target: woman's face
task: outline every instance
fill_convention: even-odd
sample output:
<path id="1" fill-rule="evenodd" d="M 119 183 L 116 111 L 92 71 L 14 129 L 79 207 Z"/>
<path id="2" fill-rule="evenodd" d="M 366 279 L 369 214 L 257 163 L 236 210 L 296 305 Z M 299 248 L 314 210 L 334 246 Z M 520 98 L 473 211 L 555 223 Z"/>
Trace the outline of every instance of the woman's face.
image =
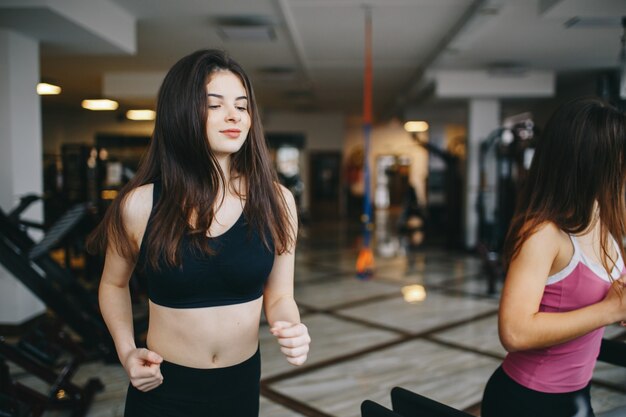
<path id="1" fill-rule="evenodd" d="M 250 127 L 251 121 L 247 93 L 239 77 L 230 71 L 220 70 L 211 74 L 209 82 L 206 86 L 208 111 L 206 127 L 210 148 L 218 158 L 230 155 L 238 151 L 246 140 Z"/>

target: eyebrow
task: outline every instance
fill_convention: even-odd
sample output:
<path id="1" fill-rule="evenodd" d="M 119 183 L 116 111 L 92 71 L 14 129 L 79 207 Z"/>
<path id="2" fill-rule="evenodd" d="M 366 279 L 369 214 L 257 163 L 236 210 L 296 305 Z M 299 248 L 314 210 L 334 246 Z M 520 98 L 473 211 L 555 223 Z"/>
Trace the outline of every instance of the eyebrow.
<path id="1" fill-rule="evenodd" d="M 215 97 L 220 99 L 224 99 L 224 96 L 222 95 L 211 93 L 207 93 L 207 96 L 210 97 Z M 240 96 L 236 98 L 235 101 L 242 100 L 248 100 L 248 97 L 246 96 Z"/>

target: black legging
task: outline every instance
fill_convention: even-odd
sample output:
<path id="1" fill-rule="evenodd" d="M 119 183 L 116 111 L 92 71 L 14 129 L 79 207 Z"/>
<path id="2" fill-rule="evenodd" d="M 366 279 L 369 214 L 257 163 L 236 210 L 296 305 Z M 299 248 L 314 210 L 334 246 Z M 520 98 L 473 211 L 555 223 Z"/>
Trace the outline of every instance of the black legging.
<path id="1" fill-rule="evenodd" d="M 161 372 L 164 378 L 163 384 L 149 392 L 141 392 L 129 384 L 127 394 L 124 417 L 258 417 L 259 412 L 260 376 L 260 353 L 258 349 L 254 356 L 239 364 L 223 368 L 203 369 L 190 368 L 164 361 L 161 365 Z"/>
<path id="2" fill-rule="evenodd" d="M 590 400 L 590 384 L 580 390 L 568 393 L 544 393 L 527 388 L 519 384 L 512 379 L 499 367 L 490 378 L 484 392 L 481 415 L 483 417 L 595 417 Z"/>

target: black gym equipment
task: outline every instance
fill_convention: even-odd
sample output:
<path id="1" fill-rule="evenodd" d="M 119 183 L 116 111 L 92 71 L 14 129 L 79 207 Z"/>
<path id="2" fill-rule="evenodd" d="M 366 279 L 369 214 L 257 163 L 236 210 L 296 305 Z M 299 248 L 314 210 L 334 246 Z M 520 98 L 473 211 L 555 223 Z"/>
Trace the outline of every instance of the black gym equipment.
<path id="1" fill-rule="evenodd" d="M 514 213 L 518 193 L 529 169 L 538 132 L 532 121 L 529 119 L 516 124 L 509 128 L 502 127 L 495 130 L 481 143 L 479 156 L 480 186 L 476 206 L 478 213 L 478 237 L 477 250 L 483 261 L 488 279 L 487 294 L 496 294 L 496 283 L 504 278 L 504 272 L 501 261 L 501 253 L 509 226 Z"/>
<path id="2" fill-rule="evenodd" d="M 35 243 L 25 231 L 24 231 L 0 209 L 0 262 L 13 276 L 19 280 L 53 312 L 55 316 L 70 327 L 80 338 L 80 343 L 88 350 L 101 357 L 109 356 L 113 347 L 112 341 L 100 315 L 95 294 L 86 290 L 70 273 L 50 257 L 49 250 L 85 215 L 88 205 L 80 204 L 73 207 L 52 226 L 49 231 L 39 243 Z"/>
<path id="3" fill-rule="evenodd" d="M 443 186 L 445 198 L 445 206 L 443 215 L 438 223 L 435 219 L 435 214 L 433 210 L 429 208 L 429 221 L 426 225 L 427 235 L 431 236 L 441 232 L 441 230 L 445 230 L 445 243 L 448 248 L 453 249 L 459 249 L 462 245 L 462 206 L 463 183 L 460 171 L 461 161 L 459 157 L 453 153 L 422 140 L 414 133 L 413 138 L 418 145 L 426 150 L 431 154 L 441 159 L 445 164 L 445 170 L 443 174 Z"/>
<path id="4" fill-rule="evenodd" d="M 70 410 L 72 417 L 84 417 L 96 393 L 102 390 L 104 386 L 98 378 L 91 378 L 82 387 L 70 382 L 79 366 L 86 360 L 85 356 L 74 350 L 73 354 L 68 356 L 63 364 L 53 367 L 41 363 L 36 357 L 32 356 L 0 337 L 0 400 L 0 416 L 28 416 L 37 417 L 50 410 Z M 7 362 L 12 362 L 32 375 L 49 384 L 49 391 L 45 394 L 13 379 L 10 374 Z M 65 341 L 70 345 L 75 345 L 69 338 Z"/>
<path id="5" fill-rule="evenodd" d="M 21 199 L 20 204 L 7 215 L 0 208 L 0 263 L 46 305 L 49 313 L 37 319 L 37 325 L 17 340 L 10 342 L 0 336 L 0 417 L 37 417 L 49 410 L 69 410 L 72 417 L 81 417 L 85 415 L 94 395 L 104 387 L 98 378 L 92 378 L 82 386 L 72 383 L 71 378 L 82 363 L 92 360 L 118 361 L 113 342 L 99 311 L 96 288 L 73 275 L 67 260 L 67 246 L 77 239 L 81 240 L 82 227 L 92 211 L 92 203 L 76 203 L 49 227 L 21 219 L 21 214 L 40 197 L 28 195 Z M 8 365 L 12 363 L 50 386 L 46 395 L 11 377 Z M 140 343 L 147 328 L 147 317 L 139 316 L 135 320 L 134 327 Z M 52 252 L 62 248 L 66 249 L 65 267 L 52 258 Z M 46 233 L 38 243 L 27 234 L 30 228 L 42 229 Z"/>
<path id="6" fill-rule="evenodd" d="M 64 268 L 51 257 L 51 250 L 63 246 L 67 236 L 71 235 L 90 213 L 92 208 L 91 203 L 80 203 L 73 206 L 53 224 L 49 228 L 43 238 L 36 244 L 26 231 L 31 224 L 18 218 L 24 209 L 37 198 L 29 195 L 23 198 L 17 208 L 7 215 L 0 209 L 0 263 L 9 271 L 43 302 L 59 321 L 68 326 L 78 337 L 80 346 L 88 352 L 91 358 L 99 358 L 116 362 L 117 358 L 112 340 L 99 311 L 96 288 L 89 288 L 72 274 L 68 267 Z M 22 344 L 33 344 L 32 350 L 38 350 L 37 345 L 45 345 L 46 336 L 31 335 L 24 336 Z M 147 329 L 147 317 L 140 314 L 135 319 L 134 328 L 137 335 L 141 336 Z M 138 290 L 131 295 L 138 299 Z"/>
<path id="7" fill-rule="evenodd" d="M 421 395 L 401 387 L 394 387 L 391 391 L 392 410 L 402 416 L 416 416 L 420 415 L 432 417 L 470 417 L 471 414 L 458 410 L 447 405 Z"/>
<path id="8" fill-rule="evenodd" d="M 87 203 L 76 204 L 47 229 L 43 238 L 37 244 L 28 234 L 28 228 L 44 228 L 38 224 L 21 220 L 20 215 L 33 202 L 39 199 L 35 196 L 25 196 L 19 205 L 7 215 L 0 208 L 0 263 L 47 306 L 49 314 L 38 318 L 36 326 L 11 343 L 0 336 L 0 417 L 39 416 L 49 410 L 68 410 L 73 417 L 85 416 L 94 395 L 104 387 L 99 379 L 93 377 L 82 386 L 72 383 L 71 379 L 80 365 L 86 361 L 96 359 L 113 362 L 117 360 L 113 343 L 99 311 L 96 290 L 89 288 L 51 257 L 51 251 L 67 244 L 67 239 L 87 215 L 91 206 Z M 12 378 L 7 364 L 15 364 L 29 375 L 48 384 L 47 394 L 32 388 L 22 379 Z M 146 328 L 138 323 L 137 330 L 142 331 Z"/>

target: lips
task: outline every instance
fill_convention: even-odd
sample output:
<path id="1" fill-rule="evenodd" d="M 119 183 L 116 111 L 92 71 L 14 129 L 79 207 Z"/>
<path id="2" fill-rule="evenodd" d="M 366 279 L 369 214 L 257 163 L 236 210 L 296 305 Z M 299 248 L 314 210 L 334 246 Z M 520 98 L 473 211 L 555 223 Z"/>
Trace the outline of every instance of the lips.
<path id="1" fill-rule="evenodd" d="M 219 132 L 230 138 L 235 139 L 239 137 L 241 133 L 242 132 L 238 129 L 226 129 L 228 130 L 223 130 Z"/>

